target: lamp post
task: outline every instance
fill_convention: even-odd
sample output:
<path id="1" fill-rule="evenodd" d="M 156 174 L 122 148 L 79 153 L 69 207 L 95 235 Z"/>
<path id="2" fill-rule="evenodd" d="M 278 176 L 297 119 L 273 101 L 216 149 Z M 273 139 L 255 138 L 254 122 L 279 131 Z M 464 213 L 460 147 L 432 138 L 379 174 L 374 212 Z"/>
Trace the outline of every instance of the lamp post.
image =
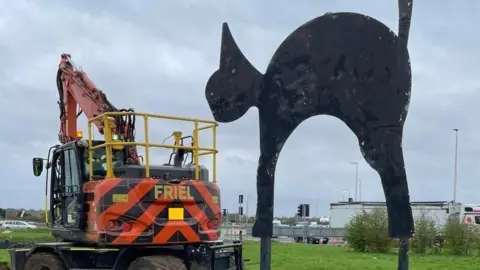
<path id="1" fill-rule="evenodd" d="M 246 224 L 248 224 L 249 220 L 249 194 L 247 194 L 246 197 Z"/>
<path id="2" fill-rule="evenodd" d="M 356 166 L 355 177 L 355 193 L 354 200 L 357 201 L 357 190 L 358 174 L 358 162 L 352 162 L 350 163 Z"/>
<path id="3" fill-rule="evenodd" d="M 458 153 L 458 133 L 459 129 L 456 128 L 452 130 L 455 132 L 455 145 L 454 164 L 454 169 L 453 188 L 453 201 L 456 202 L 457 181 L 457 171 Z"/>
<path id="4" fill-rule="evenodd" d="M 360 179 L 356 180 L 358 181 L 359 189 L 358 187 L 359 193 L 359 200 L 361 203 L 362 199 L 362 180 Z"/>

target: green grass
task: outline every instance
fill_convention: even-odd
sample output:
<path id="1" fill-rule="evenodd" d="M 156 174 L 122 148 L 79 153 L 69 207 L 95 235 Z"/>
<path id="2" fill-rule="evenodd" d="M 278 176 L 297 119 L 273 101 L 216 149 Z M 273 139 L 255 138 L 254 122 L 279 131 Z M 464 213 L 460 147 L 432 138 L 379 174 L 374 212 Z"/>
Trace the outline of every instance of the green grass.
<path id="1" fill-rule="evenodd" d="M 1 249 L 0 250 L 0 262 L 10 262 L 10 260 L 9 255 L 7 250 Z"/>
<path id="2" fill-rule="evenodd" d="M 8 233 L 4 233 L 4 231 L 0 231 L 0 240 L 8 240 L 12 242 L 45 242 L 52 241 L 52 236 L 51 238 L 50 230 L 46 229 L 38 229 L 34 230 L 26 229 L 23 229 L 19 230 L 12 230 Z"/>
<path id="3" fill-rule="evenodd" d="M 8 254 L 8 250 L 4 249 L 0 249 L 0 262 L 6 262 L 10 263 L 10 256 Z"/>
<path id="4" fill-rule="evenodd" d="M 318 245 L 290 244 L 282 243 L 272 243 L 272 270 L 285 270 L 289 269 L 304 270 L 324 270 L 360 269 L 364 270 L 375 269 L 396 269 L 397 261 L 397 254 L 369 254 L 353 252 L 344 247 L 338 247 Z M 424 256 L 413 254 L 410 255 L 410 268 L 417 270 L 439 269 L 446 270 L 462 270 L 479 269 L 480 257 L 454 257 L 446 255 L 430 255 Z M 246 265 L 248 270 L 259 269 L 259 243 L 246 242 L 244 250 L 244 257 L 251 260 Z"/>
<path id="5" fill-rule="evenodd" d="M 318 245 L 290 244 L 273 242 L 272 247 L 272 269 L 275 270 L 324 270 L 360 269 L 364 270 L 375 269 L 396 269 L 397 254 L 369 254 L 353 252 L 344 247 L 337 247 Z M 438 269 L 447 270 L 470 270 L 479 269 L 478 264 L 480 261 L 480 257 L 456 257 L 445 255 L 430 255 L 424 256 L 411 253 L 410 258 L 410 263 L 411 269 L 420 270 Z M 8 239 L 12 241 L 34 241 L 39 242 L 52 240 L 48 230 L 37 230 L 35 231 L 17 231 L 7 234 L 0 233 L 0 240 Z M 244 257 L 251 260 L 245 264 L 248 270 L 254 270 L 259 269 L 259 242 L 246 242 L 244 246 Z M 0 261 L 9 261 L 8 250 L 0 250 Z"/>

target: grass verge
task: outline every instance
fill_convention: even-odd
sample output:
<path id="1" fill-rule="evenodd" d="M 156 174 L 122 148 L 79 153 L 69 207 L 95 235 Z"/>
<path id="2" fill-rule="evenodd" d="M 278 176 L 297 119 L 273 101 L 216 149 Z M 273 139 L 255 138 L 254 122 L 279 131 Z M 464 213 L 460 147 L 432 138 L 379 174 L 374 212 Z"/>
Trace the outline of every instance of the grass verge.
<path id="1" fill-rule="evenodd" d="M 394 253 L 387 254 L 365 253 L 353 252 L 344 247 L 337 247 L 317 245 L 291 244 L 274 242 L 272 245 L 272 269 L 277 270 L 288 270 L 292 269 L 301 270 L 324 270 L 360 269 L 364 270 L 383 269 L 395 269 L 397 257 Z M 479 257 L 468 256 L 430 255 L 418 255 L 411 252 L 410 259 L 410 268 L 418 270 L 440 269 L 449 270 L 471 270 L 478 269 L 478 265 Z M 37 231 L 18 231 L 7 234 L 0 233 L 0 240 L 8 239 L 12 241 L 32 241 L 39 242 L 52 240 L 47 230 L 39 230 Z M 260 249 L 259 242 L 246 242 L 244 246 L 244 257 L 251 260 L 245 264 L 248 270 L 259 269 L 259 261 Z M 0 250 L 0 261 L 9 261 L 8 250 Z"/>
<path id="2" fill-rule="evenodd" d="M 24 229 L 20 230 L 13 230 L 9 232 L 4 231 L 0 231 L 0 240 L 8 240 L 12 242 L 43 242 L 52 241 L 52 239 L 51 234 L 49 229 L 39 229 L 33 230 L 27 229 Z"/>
<path id="3" fill-rule="evenodd" d="M 304 270 L 326 270 L 361 269 L 363 270 L 396 269 L 397 261 L 397 254 L 393 253 L 385 254 L 354 252 L 345 247 L 338 247 L 319 245 L 289 244 L 273 242 L 272 247 L 272 269 L 277 270 L 285 270 L 289 269 Z M 411 253 L 410 258 L 410 268 L 418 270 L 440 269 L 447 270 L 477 270 L 479 257 L 458 257 L 446 255 L 418 255 Z M 259 258 L 260 248 L 258 243 L 246 242 L 244 250 L 244 257 L 251 260 L 246 264 L 248 270 L 253 269 L 259 269 Z"/>

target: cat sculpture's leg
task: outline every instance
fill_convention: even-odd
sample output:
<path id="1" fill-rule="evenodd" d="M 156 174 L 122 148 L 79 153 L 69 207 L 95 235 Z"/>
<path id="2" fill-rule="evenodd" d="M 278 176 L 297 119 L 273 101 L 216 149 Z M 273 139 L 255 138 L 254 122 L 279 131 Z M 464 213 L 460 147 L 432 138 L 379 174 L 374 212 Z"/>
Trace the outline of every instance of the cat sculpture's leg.
<path id="1" fill-rule="evenodd" d="M 256 219 L 252 231 L 252 236 L 261 238 L 261 252 L 260 250 L 261 265 L 260 269 L 265 270 L 270 269 L 271 265 L 271 239 L 273 235 L 274 196 L 275 169 L 278 155 L 273 151 L 261 151 L 257 172 L 257 202 Z"/>
<path id="2" fill-rule="evenodd" d="M 256 220 L 252 229 L 252 236 L 261 238 L 261 244 L 260 259 L 261 263 L 260 270 L 269 270 L 271 266 L 271 239 L 273 235 L 274 198 L 275 172 L 277 161 L 284 144 L 296 126 L 282 122 L 275 114 L 270 115 L 271 110 L 260 110 L 260 154 L 257 172 L 257 199 Z M 291 119 L 287 117 L 284 119 Z"/>
<path id="3" fill-rule="evenodd" d="M 377 171 L 380 176 L 386 200 L 389 222 L 389 233 L 391 237 L 400 239 L 399 260 L 399 269 L 403 270 L 408 269 L 408 239 L 413 235 L 414 229 L 414 222 L 410 202 L 408 186 L 404 162 L 402 146 L 402 127 L 380 127 L 367 130 L 359 140 L 361 149 L 364 157 L 371 167 Z"/>

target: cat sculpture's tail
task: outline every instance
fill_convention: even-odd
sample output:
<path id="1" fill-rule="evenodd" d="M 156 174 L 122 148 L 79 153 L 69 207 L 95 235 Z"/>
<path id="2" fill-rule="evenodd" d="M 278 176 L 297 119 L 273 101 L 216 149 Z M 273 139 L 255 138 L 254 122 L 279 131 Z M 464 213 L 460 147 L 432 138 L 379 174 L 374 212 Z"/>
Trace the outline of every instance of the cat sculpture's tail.
<path id="1" fill-rule="evenodd" d="M 410 29 L 411 19 L 413 7 L 413 0 L 399 0 L 398 3 L 399 18 L 398 19 L 398 36 L 401 41 L 401 45 L 407 48 Z"/>
<path id="2" fill-rule="evenodd" d="M 398 13 L 399 11 L 398 26 L 399 48 L 401 50 L 407 50 L 411 21 L 413 6 L 413 0 L 398 0 Z M 408 270 L 409 266 L 408 253 L 408 238 L 400 239 L 398 258 L 397 270 Z M 411 65 L 406 65 L 409 67 Z"/>

